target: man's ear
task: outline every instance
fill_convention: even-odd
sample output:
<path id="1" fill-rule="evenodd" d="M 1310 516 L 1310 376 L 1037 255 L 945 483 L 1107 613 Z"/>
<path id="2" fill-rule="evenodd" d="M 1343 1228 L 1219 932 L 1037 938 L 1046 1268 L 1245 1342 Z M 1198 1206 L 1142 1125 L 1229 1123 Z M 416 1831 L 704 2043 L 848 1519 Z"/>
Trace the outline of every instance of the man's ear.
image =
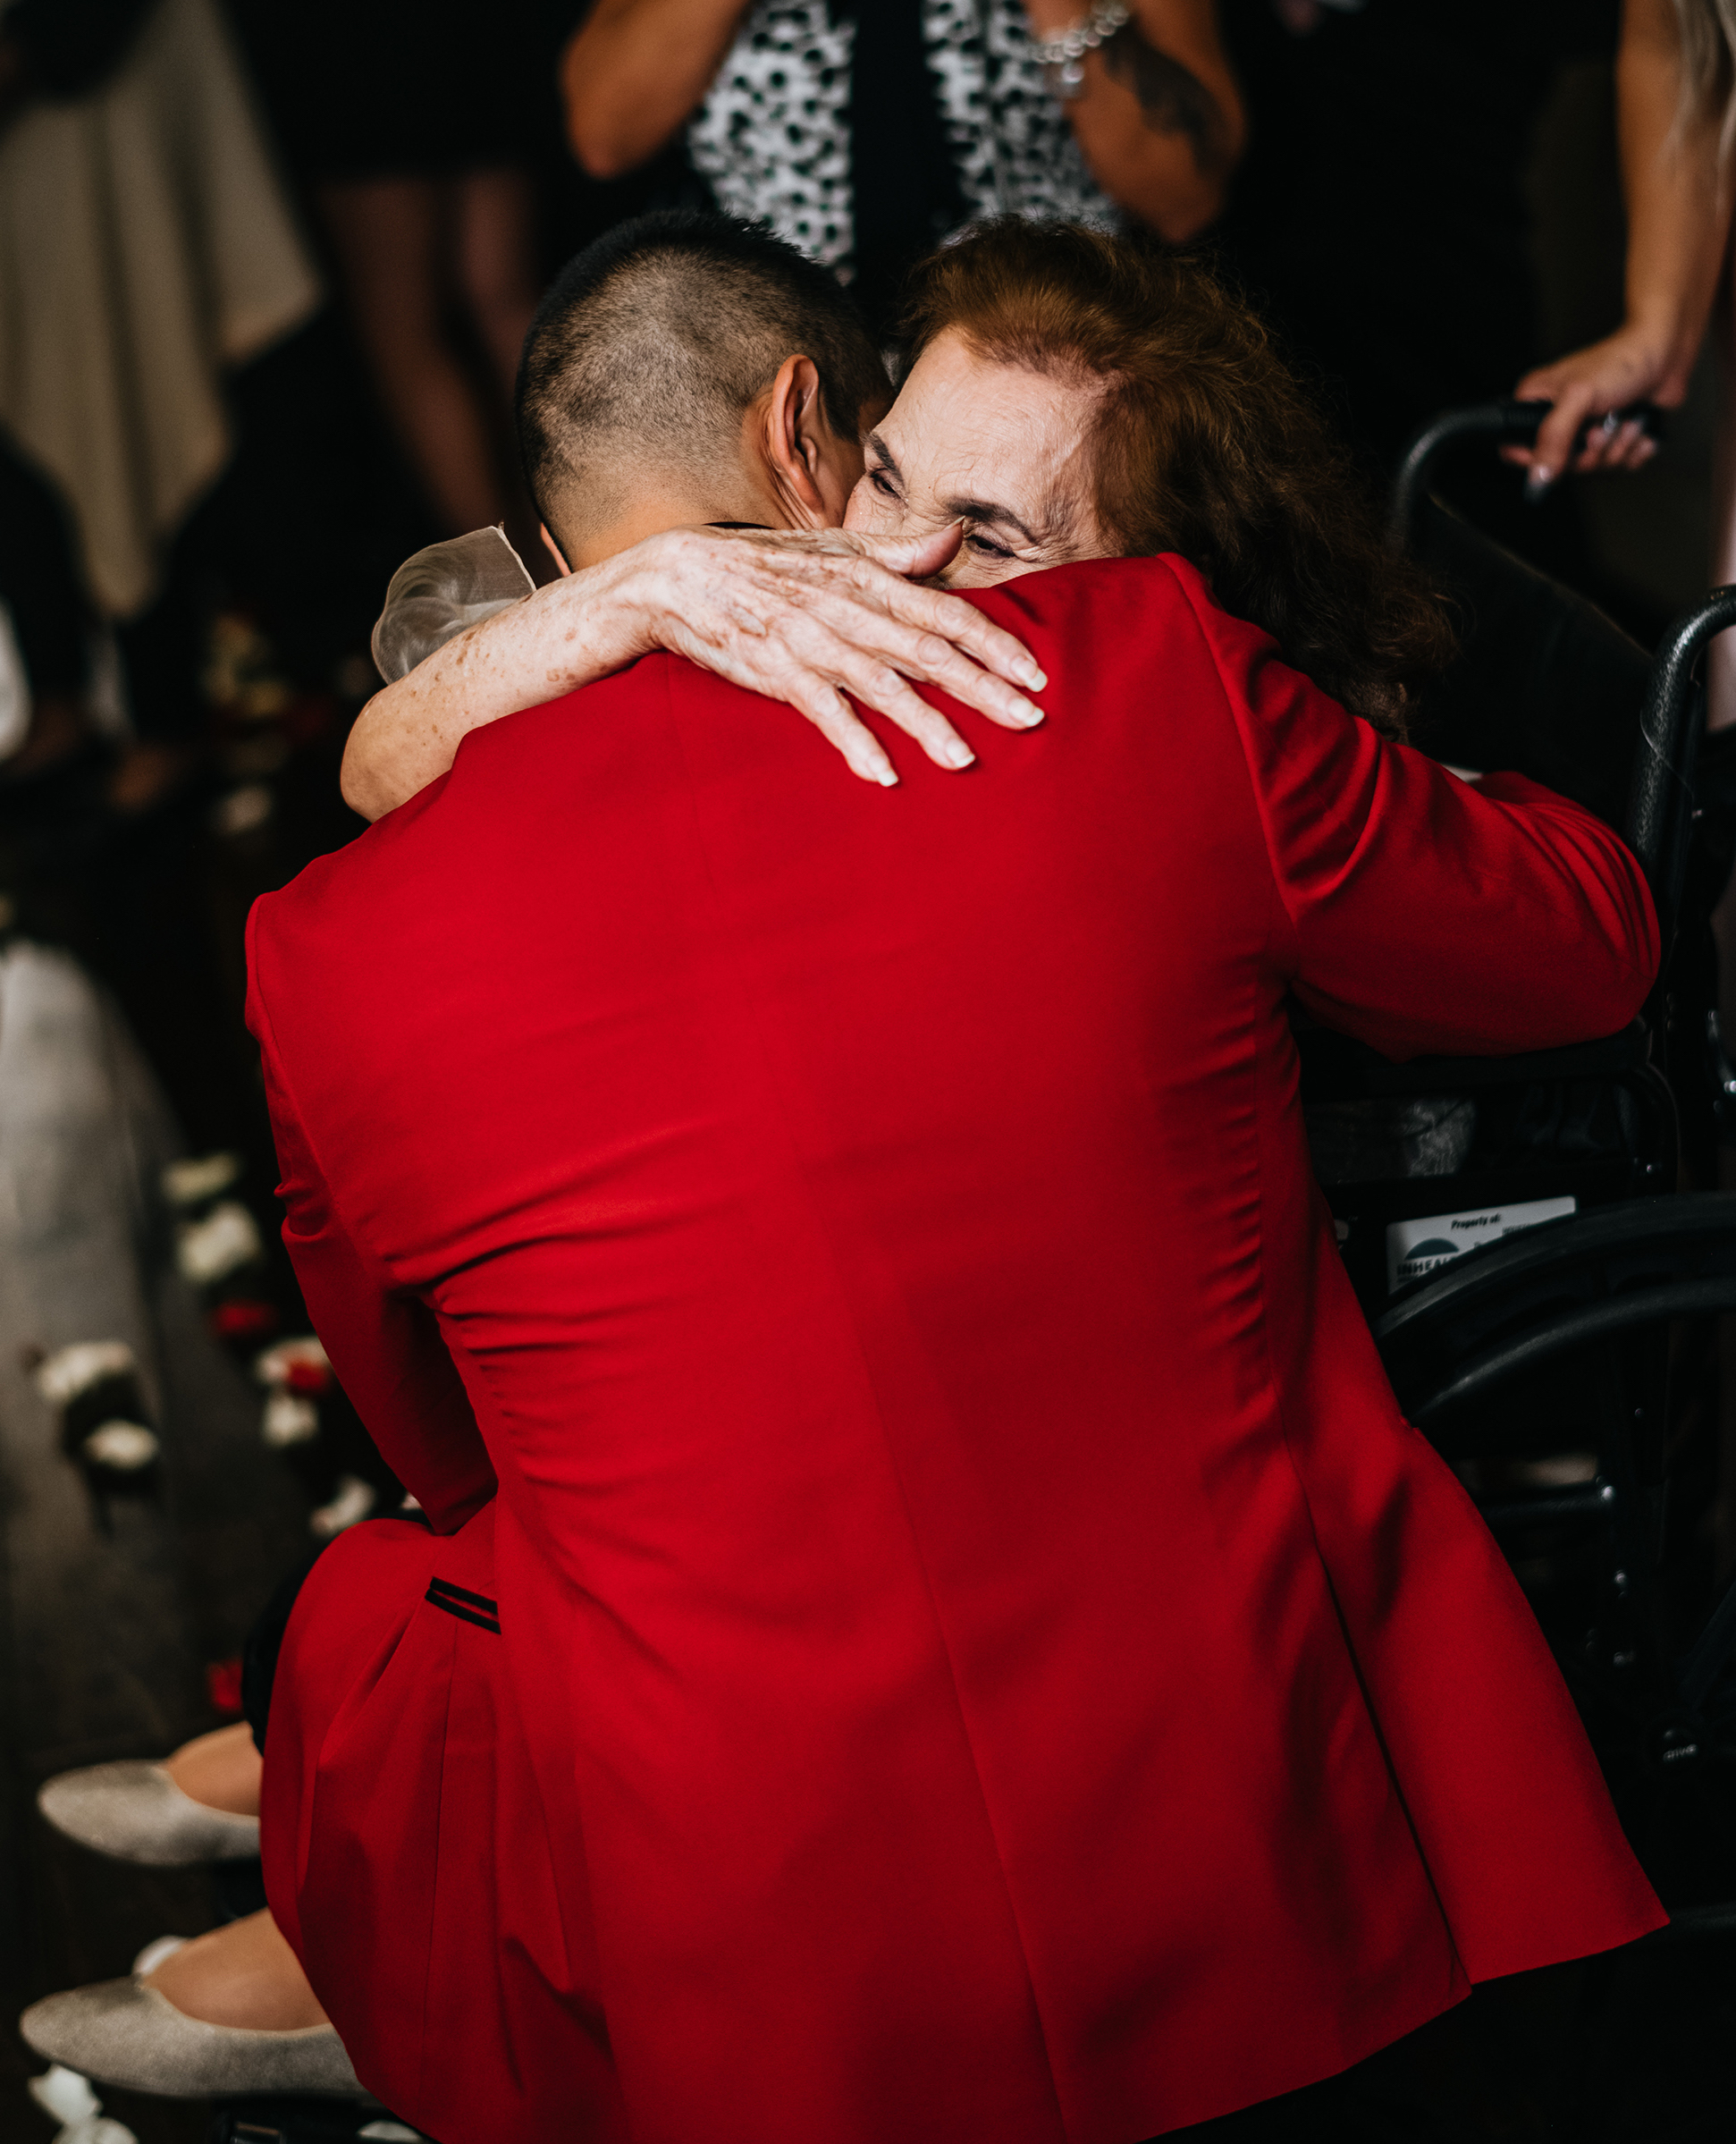
<path id="1" fill-rule="evenodd" d="M 792 526 L 838 527 L 857 470 L 850 468 L 827 421 L 817 367 L 810 358 L 798 353 L 785 359 L 770 389 L 764 445 L 771 479 Z"/>
<path id="2" fill-rule="evenodd" d="M 556 566 L 560 577 L 571 577 L 573 570 L 546 525 L 539 524 L 541 539 Z"/>

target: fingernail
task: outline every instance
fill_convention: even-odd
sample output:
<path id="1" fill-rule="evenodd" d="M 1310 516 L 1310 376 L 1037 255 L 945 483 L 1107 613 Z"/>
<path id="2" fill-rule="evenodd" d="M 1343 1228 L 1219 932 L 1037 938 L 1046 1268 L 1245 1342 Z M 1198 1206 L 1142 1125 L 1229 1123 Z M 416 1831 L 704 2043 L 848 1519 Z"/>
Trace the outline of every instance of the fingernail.
<path id="1" fill-rule="evenodd" d="M 872 779 L 881 786 L 889 788 L 898 785 L 898 776 L 889 763 L 875 770 L 872 770 Z"/>
<path id="2" fill-rule="evenodd" d="M 1048 682 L 1046 673 L 1033 662 L 1028 662 L 1018 666 L 1019 679 L 1031 689 L 1040 690 L 1045 688 Z"/>
<path id="3" fill-rule="evenodd" d="M 956 772 L 973 764 L 975 755 L 962 740 L 955 737 L 946 741 L 942 747 L 943 763 Z"/>
<path id="4" fill-rule="evenodd" d="M 1029 702 L 1017 699 L 1008 708 L 1008 718 L 1018 726 L 1027 728 L 1037 726 L 1044 720 L 1043 710 Z"/>
<path id="5" fill-rule="evenodd" d="M 1525 495 L 1529 502 L 1536 503 L 1545 495 L 1553 481 L 1553 472 L 1542 466 L 1533 466 L 1528 473 L 1525 485 Z"/>

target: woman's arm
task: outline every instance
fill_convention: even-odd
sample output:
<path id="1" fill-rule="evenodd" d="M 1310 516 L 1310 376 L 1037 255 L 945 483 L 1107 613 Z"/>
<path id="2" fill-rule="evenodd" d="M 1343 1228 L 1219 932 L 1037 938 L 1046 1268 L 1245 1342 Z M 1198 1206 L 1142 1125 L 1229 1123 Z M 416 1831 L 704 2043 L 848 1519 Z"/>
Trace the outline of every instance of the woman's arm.
<path id="1" fill-rule="evenodd" d="M 662 647 L 756 691 L 788 703 L 817 725 L 862 778 L 888 786 L 897 779 L 881 744 L 851 710 L 846 693 L 889 717 L 941 765 L 956 769 L 973 757 L 947 719 L 916 695 L 908 680 L 932 684 L 1007 728 L 1031 728 L 1042 715 L 1024 692 L 1041 688 L 1046 678 L 1024 647 L 963 600 L 911 579 L 940 572 L 957 549 L 957 528 L 913 542 L 845 534 L 683 528 L 649 538 L 619 555 L 549 586 L 453 638 L 367 703 L 350 734 L 341 776 L 345 800 L 366 819 L 378 819 L 449 769 L 465 734 L 501 716 L 560 697 Z"/>
<path id="2" fill-rule="evenodd" d="M 1644 398 L 1673 407 L 1684 399 L 1721 271 L 1731 215 L 1730 159 L 1720 154 L 1720 114 L 1715 101 L 1677 129 L 1682 87 L 1682 55 L 1673 0 L 1625 0 L 1616 77 L 1622 173 L 1628 219 L 1625 318 L 1610 337 L 1528 375 L 1517 386 L 1521 399 L 1549 400 L 1555 405 L 1532 450 L 1509 449 L 1506 458 L 1531 468 L 1535 485 L 1546 484 L 1569 468 L 1639 467 L 1656 449 L 1635 425 L 1593 434 L 1575 458 L 1572 441 L 1587 420 Z"/>
<path id="3" fill-rule="evenodd" d="M 675 137 L 704 98 L 748 10 L 750 0 L 600 0 L 562 53 L 560 75 L 569 141 L 577 160 L 593 177 L 617 177 L 647 161 Z"/>
<path id="4" fill-rule="evenodd" d="M 1098 181 L 1113 198 L 1172 242 L 1184 241 L 1212 222 L 1224 207 L 1228 178 L 1244 147 L 1245 122 L 1241 99 L 1218 37 L 1214 0 L 1134 0 L 1132 21 L 1083 61 L 1083 88 L 1067 107 L 1076 139 Z M 1090 0 L 1026 0 L 1032 34 L 1040 39 L 1058 36 L 1086 15 Z"/>

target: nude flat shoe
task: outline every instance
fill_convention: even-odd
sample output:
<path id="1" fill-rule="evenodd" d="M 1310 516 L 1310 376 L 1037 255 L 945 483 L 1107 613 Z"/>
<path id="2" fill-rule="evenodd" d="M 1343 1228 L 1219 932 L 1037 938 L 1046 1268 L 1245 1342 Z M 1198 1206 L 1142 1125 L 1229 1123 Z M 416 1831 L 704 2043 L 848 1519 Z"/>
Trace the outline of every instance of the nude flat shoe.
<path id="1" fill-rule="evenodd" d="M 38 1805 L 46 1819 L 61 1832 L 93 1850 L 121 1860 L 153 1866 L 185 1866 L 206 1861 L 256 1858 L 259 1853 L 258 1819 L 212 1809 L 190 1798 L 160 1765 L 142 1760 L 122 1760 L 88 1767 L 54 1777 L 38 1790 Z"/>
<path id="2" fill-rule="evenodd" d="M 167 2097 L 195 2098 L 286 2093 L 367 2098 L 334 2028 L 328 2024 L 291 2030 L 256 2030 L 215 2025 L 190 2018 L 174 2007 L 159 1991 L 131 1976 L 53 1995 L 29 2007 L 19 2021 L 20 2034 L 38 2055 L 106 2085 Z"/>

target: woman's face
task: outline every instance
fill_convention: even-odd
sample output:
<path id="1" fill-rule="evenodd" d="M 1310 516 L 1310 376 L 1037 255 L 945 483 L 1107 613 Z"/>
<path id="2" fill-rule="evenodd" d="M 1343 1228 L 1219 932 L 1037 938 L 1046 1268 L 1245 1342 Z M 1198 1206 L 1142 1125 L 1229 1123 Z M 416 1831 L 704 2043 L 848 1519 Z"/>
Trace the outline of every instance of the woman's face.
<path id="1" fill-rule="evenodd" d="M 959 336 L 947 332 L 925 348 L 886 418 L 866 441 L 866 470 L 851 494 L 844 526 L 863 534 L 915 536 L 959 520 L 966 525 L 958 556 L 940 578 L 954 587 L 981 587 L 1073 560 L 1109 555 L 1114 549 L 1098 523 L 1094 504 L 1089 434 L 1100 388 L 1065 381 L 980 357 Z"/>

